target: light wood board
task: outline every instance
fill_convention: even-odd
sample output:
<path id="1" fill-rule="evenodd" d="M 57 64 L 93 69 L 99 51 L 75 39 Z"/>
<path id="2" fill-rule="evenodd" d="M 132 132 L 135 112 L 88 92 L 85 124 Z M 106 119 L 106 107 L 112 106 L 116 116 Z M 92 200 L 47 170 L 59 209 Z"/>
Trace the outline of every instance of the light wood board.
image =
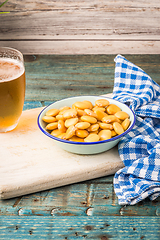
<path id="1" fill-rule="evenodd" d="M 90 179 L 96 178 L 108 175 L 113 174 L 119 169 L 123 167 L 123 164 L 119 157 L 118 152 L 116 147 L 113 149 L 97 155 L 81 155 L 73 154 L 63 150 L 57 146 L 53 140 L 43 134 L 39 129 L 37 123 L 37 116 L 43 108 L 35 108 L 37 109 L 27 110 L 23 112 L 18 125 L 16 129 L 7 133 L 0 133 L 0 197 L 3 199 L 10 198 L 22 195 L 53 188 Z"/>

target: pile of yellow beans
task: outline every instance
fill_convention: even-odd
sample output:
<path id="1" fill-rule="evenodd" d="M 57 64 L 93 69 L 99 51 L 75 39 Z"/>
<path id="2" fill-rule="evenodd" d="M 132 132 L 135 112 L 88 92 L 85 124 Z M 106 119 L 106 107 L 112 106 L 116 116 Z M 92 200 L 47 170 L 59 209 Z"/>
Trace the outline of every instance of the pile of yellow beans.
<path id="1" fill-rule="evenodd" d="M 42 119 L 46 124 L 46 130 L 52 135 L 58 138 L 64 139 L 69 141 L 84 142 L 93 142 L 106 140 L 121 134 L 129 128 L 130 122 L 129 115 L 125 112 L 121 110 L 118 106 L 114 104 L 110 104 L 108 100 L 103 99 L 96 100 L 94 106 L 90 101 L 84 100 L 86 101 L 78 101 L 73 104 L 72 107 L 65 106 L 58 109 L 51 109 L 47 111 L 45 115 Z"/>

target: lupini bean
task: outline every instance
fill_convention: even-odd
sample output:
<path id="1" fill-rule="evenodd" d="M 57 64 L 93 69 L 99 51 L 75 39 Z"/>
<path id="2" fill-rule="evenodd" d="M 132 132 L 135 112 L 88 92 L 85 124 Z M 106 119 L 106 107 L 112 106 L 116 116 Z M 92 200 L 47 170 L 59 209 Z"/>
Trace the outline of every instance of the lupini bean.
<path id="1" fill-rule="evenodd" d="M 121 124 L 124 130 L 126 131 L 128 128 L 130 124 L 130 122 L 129 118 L 126 118 Z"/>
<path id="2" fill-rule="evenodd" d="M 73 126 L 71 126 L 67 129 L 65 138 L 68 139 L 69 139 L 75 135 L 76 127 L 72 125 Z"/>
<path id="3" fill-rule="evenodd" d="M 107 129 L 112 130 L 113 129 L 113 125 L 111 124 L 109 124 L 101 122 L 100 121 L 99 125 L 101 129 Z"/>
<path id="4" fill-rule="evenodd" d="M 88 108 L 88 104 L 85 102 L 78 102 L 78 101 L 74 103 L 74 106 L 78 108 L 83 110 Z"/>
<path id="5" fill-rule="evenodd" d="M 46 129 L 49 130 L 53 130 L 58 128 L 58 122 L 55 122 L 47 124 Z"/>
<path id="6" fill-rule="evenodd" d="M 63 115 L 63 113 L 67 110 L 72 109 L 69 107 L 65 106 L 64 108 L 63 106 L 59 112 L 59 115 Z"/>
<path id="7" fill-rule="evenodd" d="M 67 106 L 64 106 L 59 109 L 61 111 L 59 112 L 66 110 L 70 109 L 71 108 Z"/>
<path id="8" fill-rule="evenodd" d="M 97 114 L 93 111 L 89 109 L 84 109 L 84 112 L 89 116 L 91 116 L 97 118 Z"/>
<path id="9" fill-rule="evenodd" d="M 80 117 L 84 115 L 88 115 L 83 111 L 85 110 L 77 109 L 76 108 L 77 112 L 77 116 Z"/>
<path id="10" fill-rule="evenodd" d="M 89 134 L 85 139 L 84 137 L 84 142 L 95 142 L 99 141 L 99 136 L 97 134 L 93 133 Z"/>
<path id="11" fill-rule="evenodd" d="M 83 138 L 87 137 L 89 133 L 87 132 L 89 131 L 85 130 L 78 129 L 78 131 L 77 129 L 75 133 L 77 137 Z"/>
<path id="12" fill-rule="evenodd" d="M 86 108 L 91 109 L 93 108 L 93 104 L 89 101 L 87 100 L 82 101 L 88 105 L 88 107 Z"/>
<path id="13" fill-rule="evenodd" d="M 114 104 L 110 104 L 106 109 L 106 112 L 111 115 L 115 114 L 117 112 L 122 110 L 118 107 L 118 106 Z"/>
<path id="14" fill-rule="evenodd" d="M 106 116 L 102 118 L 102 122 L 107 123 L 111 123 L 115 121 L 117 121 L 117 119 L 115 115 L 110 115 Z"/>
<path id="15" fill-rule="evenodd" d="M 74 105 L 76 104 L 72 104 L 72 109 L 73 109 L 77 110 L 78 108 Z"/>
<path id="16" fill-rule="evenodd" d="M 81 130 L 89 128 L 91 124 L 87 122 L 80 122 L 76 124 L 75 127 L 79 129 L 83 129 Z"/>
<path id="17" fill-rule="evenodd" d="M 105 112 L 106 109 L 102 107 L 94 106 L 96 107 L 93 107 L 92 111 L 98 110 L 102 110 L 100 111 Z"/>
<path id="18" fill-rule="evenodd" d="M 64 132 L 56 136 L 57 137 L 65 140 L 66 138 L 66 133 Z"/>
<path id="19" fill-rule="evenodd" d="M 74 136 L 70 138 L 69 141 L 82 142 L 84 142 L 84 139 L 76 136 Z"/>
<path id="20" fill-rule="evenodd" d="M 58 129 L 63 133 L 65 133 L 67 129 L 65 126 L 65 122 L 63 120 L 59 120 L 58 123 Z"/>
<path id="21" fill-rule="evenodd" d="M 43 121 L 47 123 L 51 123 L 56 121 L 56 118 L 51 116 L 44 116 L 42 119 Z"/>
<path id="22" fill-rule="evenodd" d="M 124 130 L 121 124 L 117 122 L 114 122 L 113 125 L 113 127 L 115 131 L 118 135 L 122 134 L 124 131 Z"/>
<path id="23" fill-rule="evenodd" d="M 75 118 L 71 118 L 66 120 L 65 123 L 65 127 L 67 128 L 71 126 L 72 125 L 76 125 L 78 122 L 78 118 L 77 117 Z"/>
<path id="24" fill-rule="evenodd" d="M 61 134 L 61 131 L 58 129 L 56 129 L 52 131 L 51 134 L 52 135 L 56 137 Z"/>
<path id="25" fill-rule="evenodd" d="M 100 140 L 106 140 L 111 138 L 111 130 L 101 130 L 98 135 L 99 135 Z"/>
<path id="26" fill-rule="evenodd" d="M 59 113 L 59 109 L 51 109 L 46 112 L 46 116 L 50 116 L 54 117 L 55 116 Z"/>
<path id="27" fill-rule="evenodd" d="M 92 124 L 88 129 L 89 132 L 94 132 L 98 130 L 99 128 L 99 124 L 97 122 L 96 124 Z"/>
<path id="28" fill-rule="evenodd" d="M 111 137 L 115 137 L 117 134 L 114 130 L 111 130 Z"/>
<path id="29" fill-rule="evenodd" d="M 93 111 L 96 113 L 97 117 L 97 119 L 101 121 L 103 117 L 107 116 L 107 114 L 103 111 L 102 111 L 98 108 Z"/>
<path id="30" fill-rule="evenodd" d="M 122 111 L 119 111 L 115 113 L 115 115 L 118 119 L 123 120 L 127 118 L 129 118 L 129 116 L 126 112 Z"/>
<path id="31" fill-rule="evenodd" d="M 97 130 L 95 131 L 90 131 L 89 134 L 94 133 L 94 134 L 98 134 L 100 132 Z M 89 131 L 89 130 L 88 129 L 88 131 Z"/>
<path id="32" fill-rule="evenodd" d="M 96 123 L 97 121 L 98 120 L 94 117 L 88 116 L 84 115 L 86 116 L 82 116 L 81 119 L 83 121 L 88 122 L 92 124 Z"/>
<path id="33" fill-rule="evenodd" d="M 63 117 L 67 119 L 76 117 L 77 115 L 77 111 L 74 109 L 67 109 L 69 110 L 65 110 L 63 113 Z"/>
<path id="34" fill-rule="evenodd" d="M 95 101 L 95 105 L 97 105 L 99 107 L 105 107 L 109 105 L 109 101 L 105 99 L 99 99 Z"/>
<path id="35" fill-rule="evenodd" d="M 55 117 L 57 121 L 60 120 L 65 120 L 64 116 L 60 114 L 59 114 Z"/>

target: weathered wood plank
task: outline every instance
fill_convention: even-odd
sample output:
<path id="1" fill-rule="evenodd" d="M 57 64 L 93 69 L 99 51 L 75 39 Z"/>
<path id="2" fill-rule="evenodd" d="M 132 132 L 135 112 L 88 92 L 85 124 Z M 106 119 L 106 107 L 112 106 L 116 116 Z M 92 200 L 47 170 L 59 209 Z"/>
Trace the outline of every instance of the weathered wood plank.
<path id="1" fill-rule="evenodd" d="M 43 107 L 43 104 L 39 101 L 25 101 L 24 104 L 23 111 L 29 109 Z"/>
<path id="2" fill-rule="evenodd" d="M 106 240 L 111 239 L 115 240 L 134 239 L 159 240 L 160 236 L 159 229 L 160 217 L 112 217 L 114 216 L 106 217 L 68 217 L 66 220 L 66 217 L 45 217 L 35 216 L 21 217 L 21 218 L 14 216 L 0 216 L 1 225 L 1 229 L 0 234 L 1 239 L 6 239 L 6 235 L 8 239 L 58 239 L 56 240 L 63 239 L 85 239 Z"/>
<path id="3" fill-rule="evenodd" d="M 0 45 L 4 47 L 9 47 L 16 48 L 24 54 L 61 54 L 65 55 L 72 54 L 160 54 L 160 41 L 158 40 L 113 40 L 99 40 L 95 39 L 87 40 L 81 40 L 77 39 L 73 40 L 72 39 L 66 40 L 41 40 L 31 40 L 27 41 L 25 39 L 21 40 L 10 40 L 0 41 Z"/>
<path id="4" fill-rule="evenodd" d="M 113 0 L 101 1 L 93 0 L 92 2 L 89 0 L 79 1 L 81 0 L 73 0 L 67 1 L 59 0 L 49 1 L 51 0 L 36 1 L 26 0 L 22 2 L 21 0 L 12 0 L 7 3 L 7 4 L 3 6 L 3 10 L 7 11 L 11 10 L 16 12 L 19 11 L 24 11 L 31 10 L 29 11 L 48 10 L 64 10 L 69 11 L 73 10 L 77 11 L 82 9 L 94 10 L 98 9 L 101 10 L 112 11 L 116 12 L 117 10 L 122 11 L 127 11 L 131 12 L 132 11 L 136 11 L 141 12 L 142 10 L 144 11 L 148 9 L 153 10 L 151 11 L 158 9 L 159 6 L 160 8 L 160 4 L 159 0 L 153 0 L 151 3 L 150 0 L 134 0 L 136 1 L 128 0 L 123 0 L 111 1 Z"/>
<path id="5" fill-rule="evenodd" d="M 128 53 L 133 54 L 155 54 L 160 53 L 160 32 L 159 28 L 160 16 L 160 3 L 158 0 L 148 1 L 150 0 L 142 1 L 138 0 L 134 1 L 130 0 L 116 1 L 109 0 L 107 1 L 91 1 L 87 0 L 83 1 L 53 1 L 44 0 L 40 2 L 36 0 L 33 2 L 29 0 L 22 1 L 14 0 L 4 5 L 2 10 L 11 12 L 8 14 L 1 14 L 0 19 L 1 23 L 0 28 L 0 45 L 14 47 L 20 49 L 23 53 L 32 54 L 104 54 L 115 54 L 119 53 L 126 54 Z"/>
<path id="6" fill-rule="evenodd" d="M 1 32 L 0 38 L 5 40 L 10 39 L 63 39 L 68 35 L 72 40 L 72 36 L 77 39 L 81 38 L 85 39 L 89 37 L 90 39 L 94 39 L 94 35 L 99 36 L 99 39 L 105 38 L 112 35 L 112 38 L 117 39 L 122 35 L 127 38 L 133 35 L 133 37 L 137 36 L 137 39 L 141 40 L 141 36 L 151 39 L 151 35 L 154 40 L 159 39 L 159 11 L 142 12 L 141 14 L 136 11 L 126 13 L 122 11 L 117 13 L 113 12 L 107 12 L 103 11 L 93 12 L 83 10 L 82 12 L 65 12 L 54 11 L 30 12 L 24 13 L 24 12 L 16 14 L 16 13 L 3 14 L 3 16 L 1 16 L 1 20 L 3 23 L 0 28 Z"/>
<path id="7" fill-rule="evenodd" d="M 115 67 L 114 58 L 117 55 L 72 55 L 68 56 L 52 55 L 43 55 L 45 56 L 35 55 L 31 56 L 26 55 L 25 57 L 26 77 L 27 81 L 26 92 L 26 101 L 42 101 L 45 106 L 48 102 L 45 103 L 44 101 L 56 101 L 60 99 L 77 95 L 100 95 L 112 92 L 114 83 L 114 71 Z M 125 55 L 125 57 L 140 67 L 150 75 L 156 82 L 160 84 L 160 78 L 159 80 L 160 70 L 160 55 Z"/>
<path id="8" fill-rule="evenodd" d="M 1 16 L 1 20 L 3 23 L 0 30 L 4 32 L 6 28 L 5 35 L 1 36 L 4 39 L 10 39 L 11 36 L 14 40 L 13 33 L 16 39 L 19 35 L 22 39 L 22 35 L 29 40 L 33 33 L 35 38 L 45 36 L 45 38 L 57 35 L 60 37 L 62 35 L 72 36 L 87 35 L 119 35 L 123 34 L 127 35 L 129 34 L 142 36 L 147 35 L 149 36 L 154 35 L 159 36 L 159 21 L 160 17 L 159 13 L 160 7 L 160 2 L 156 0 L 152 1 L 152 4 L 149 0 L 145 1 L 134 1 L 129 1 L 125 0 L 112 2 L 111 0 L 100 2 L 96 0 L 91 2 L 87 0 L 83 1 L 56 1 L 52 2 L 43 0 L 43 2 L 35 1 L 28 1 L 22 2 L 17 0 L 2 6 L 5 11 L 11 10 L 10 15 L 5 15 Z"/>
<path id="9" fill-rule="evenodd" d="M 61 216 L 122 216 L 160 216 L 160 198 L 154 201 L 147 199 L 139 203 L 134 206 L 120 206 L 119 204 L 113 188 L 113 179 L 110 183 L 109 178 L 105 177 L 103 182 L 101 179 L 93 180 L 76 184 L 69 185 L 62 187 L 57 188 L 50 190 L 15 198 L 0 201 L 0 215 L 13 215 L 26 216 L 30 215 L 45 216 L 52 216 L 56 217 Z"/>
<path id="10" fill-rule="evenodd" d="M 160 197 L 152 202 L 147 199 L 133 206 L 119 206 L 117 200 L 113 187 L 113 176 L 92 180 L 78 184 L 69 185 L 64 187 L 12 199 L 0 201 L 0 239 L 52 239 L 95 239 L 99 240 L 114 239 L 148 239 L 159 240 L 160 236 L 159 232 L 160 218 Z M 25 56 L 25 60 L 27 80 L 26 99 L 28 99 L 25 103 L 25 108 L 37 107 L 48 104 L 50 100 L 57 99 L 57 96 L 61 98 L 68 95 L 68 92 L 59 91 L 59 95 L 53 96 L 53 92 L 48 90 L 49 86 L 41 92 L 36 87 L 38 82 L 40 82 L 40 87 L 45 87 L 42 83 L 49 80 L 51 85 L 56 83 L 55 79 L 62 79 L 63 83 L 67 86 L 69 82 L 76 84 L 87 77 L 87 82 L 93 80 L 98 87 L 100 78 L 104 87 L 106 82 L 109 87 L 113 86 L 114 70 L 114 55 L 109 56 L 105 55 L 80 56 L 76 56 Z M 153 79 L 160 83 L 159 77 L 160 71 L 160 59 L 158 55 L 125 55 L 128 59 L 136 64 L 146 71 Z M 92 86 L 91 93 L 97 94 L 97 88 Z M 44 81 L 39 81 L 40 77 Z M 55 82 L 52 84 L 53 78 Z M 103 94 L 101 90 L 100 94 Z"/>

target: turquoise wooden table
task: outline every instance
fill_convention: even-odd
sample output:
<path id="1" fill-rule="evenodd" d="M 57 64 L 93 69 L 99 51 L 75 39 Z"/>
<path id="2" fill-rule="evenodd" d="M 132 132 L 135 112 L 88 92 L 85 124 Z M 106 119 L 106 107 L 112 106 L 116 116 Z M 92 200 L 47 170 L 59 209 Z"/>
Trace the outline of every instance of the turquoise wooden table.
<path id="1" fill-rule="evenodd" d="M 70 240 L 75 239 L 94 239 L 98 240 L 121 239 L 133 239 L 156 240 L 160 239 L 160 198 L 153 201 L 145 200 L 133 206 L 120 206 L 114 192 L 113 183 L 113 175 L 86 181 L 36 193 L 5 200 L 0 200 L 0 239 L 66 239 Z M 24 106 L 24 110 L 44 106 L 54 101 L 71 96 L 82 95 L 99 95 L 112 92 L 114 81 L 114 59 L 115 55 L 25 55 L 26 81 L 26 97 Z M 160 55 L 125 55 L 126 58 L 142 68 L 160 85 Z"/>

